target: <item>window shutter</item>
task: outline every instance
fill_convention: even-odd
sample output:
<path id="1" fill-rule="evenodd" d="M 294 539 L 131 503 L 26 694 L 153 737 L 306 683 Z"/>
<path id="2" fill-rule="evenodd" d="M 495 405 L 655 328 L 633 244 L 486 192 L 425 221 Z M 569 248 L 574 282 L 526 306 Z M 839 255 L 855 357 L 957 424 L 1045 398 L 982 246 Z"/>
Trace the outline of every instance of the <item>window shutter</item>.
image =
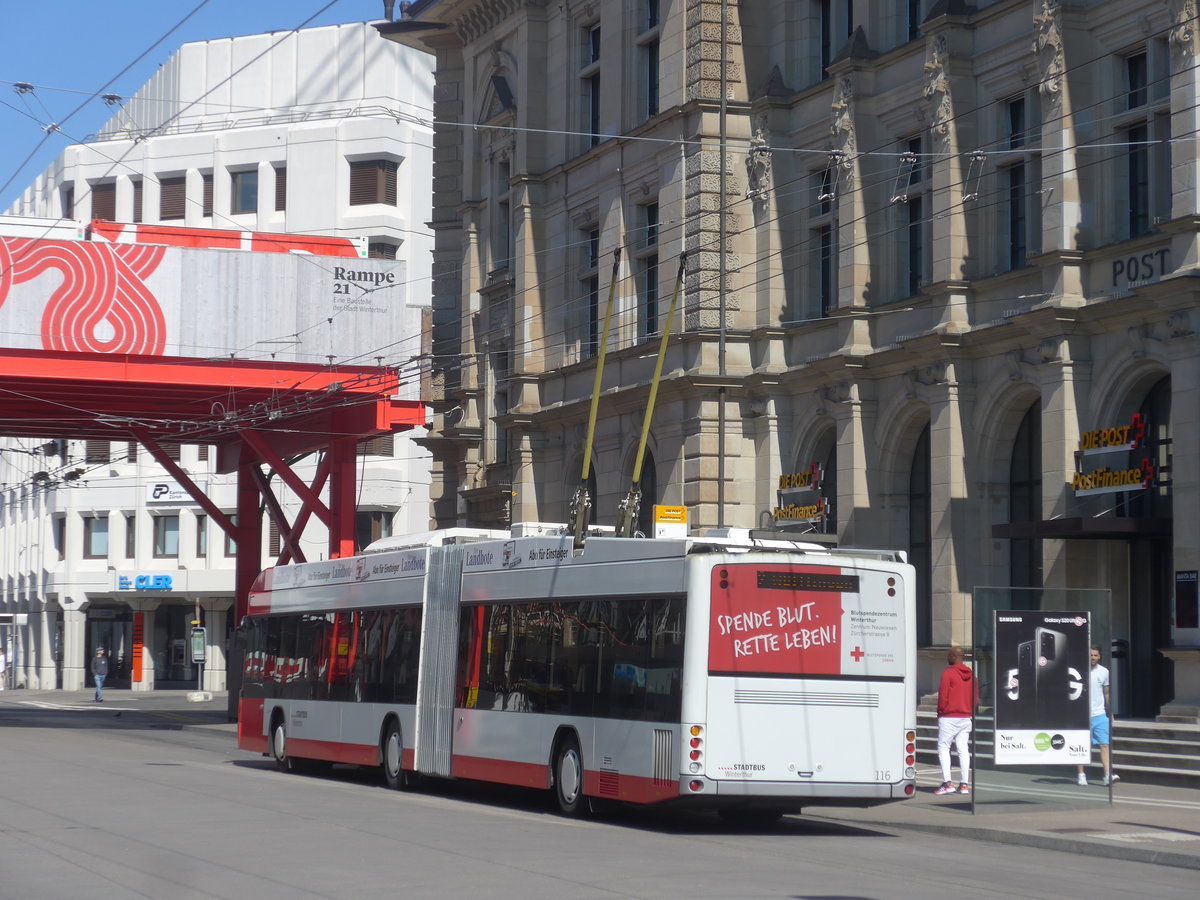
<path id="1" fill-rule="evenodd" d="M 380 163 L 381 170 L 380 174 L 382 186 L 382 197 L 380 202 L 393 206 L 397 206 L 397 179 L 398 163 L 385 160 Z"/>
<path id="2" fill-rule="evenodd" d="M 91 464 L 106 463 L 110 461 L 110 445 L 108 441 L 92 440 L 85 441 L 85 462 Z"/>
<path id="3" fill-rule="evenodd" d="M 376 176 L 377 172 L 375 161 L 365 161 L 350 163 L 350 205 L 362 205 L 376 202 L 375 197 Z"/>
<path id="4" fill-rule="evenodd" d="M 213 213 L 213 173 L 202 173 L 203 187 L 202 216 L 211 217 Z"/>
<path id="5" fill-rule="evenodd" d="M 112 182 L 94 184 L 91 189 L 92 197 L 92 219 L 101 219 L 109 221 L 116 221 L 116 185 Z"/>
<path id="6" fill-rule="evenodd" d="M 397 205 L 397 179 L 398 163 L 390 160 L 367 160 L 350 163 L 350 205 L 360 205 L 378 203 Z"/>
<path id="7" fill-rule="evenodd" d="M 74 218 L 74 191 L 73 187 L 64 187 L 61 194 L 62 202 L 62 214 L 64 218 Z"/>
<path id="8" fill-rule="evenodd" d="M 185 201 L 186 181 L 185 177 L 161 178 L 160 209 L 160 220 L 175 220 L 184 218 L 185 210 Z"/>
<path id="9" fill-rule="evenodd" d="M 132 222 L 141 224 L 143 216 L 143 181 L 139 179 L 132 182 L 133 192 L 133 209 Z"/>
<path id="10" fill-rule="evenodd" d="M 394 455 L 394 437 L 392 433 L 361 441 L 358 445 L 358 456 L 383 456 L 390 457 Z"/>
<path id="11" fill-rule="evenodd" d="M 274 557 L 278 557 L 281 551 L 281 540 L 279 526 L 273 518 L 269 518 L 269 539 L 268 554 Z"/>
<path id="12" fill-rule="evenodd" d="M 275 211 L 282 211 L 286 210 L 287 170 L 285 166 L 276 166 L 275 171 Z"/>

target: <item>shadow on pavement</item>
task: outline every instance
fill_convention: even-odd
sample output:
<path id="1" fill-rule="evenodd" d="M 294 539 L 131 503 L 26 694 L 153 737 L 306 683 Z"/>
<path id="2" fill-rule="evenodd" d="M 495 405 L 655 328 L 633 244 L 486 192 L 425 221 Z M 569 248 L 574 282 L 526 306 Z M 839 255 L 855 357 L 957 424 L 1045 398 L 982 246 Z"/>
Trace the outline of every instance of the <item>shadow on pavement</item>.
<path id="1" fill-rule="evenodd" d="M 670 806 L 638 807 L 610 802 L 603 811 L 589 818 L 592 822 L 673 835 L 742 835 L 872 837 L 895 837 L 895 835 L 864 825 L 809 819 L 802 815 L 786 815 L 778 821 L 763 824 L 735 825 L 722 819 L 713 811 Z M 557 817 L 559 813 L 552 792 L 472 781 L 424 778 L 414 792 L 458 802 Z M 388 792 L 379 769 L 349 765 L 317 763 L 295 771 L 277 773 L 280 778 L 309 778 L 356 784 Z M 228 761 L 234 766 L 266 770 L 275 769 L 274 761 L 264 757 L 259 759 L 237 759 Z M 403 802 L 404 792 L 398 792 L 397 802 Z"/>

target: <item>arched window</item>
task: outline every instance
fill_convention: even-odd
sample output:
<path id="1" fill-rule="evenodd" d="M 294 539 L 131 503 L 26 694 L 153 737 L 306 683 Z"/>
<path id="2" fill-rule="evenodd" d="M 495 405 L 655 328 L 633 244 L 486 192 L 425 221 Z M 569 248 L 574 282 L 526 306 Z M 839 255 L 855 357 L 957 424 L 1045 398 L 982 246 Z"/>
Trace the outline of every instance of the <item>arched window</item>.
<path id="1" fill-rule="evenodd" d="M 837 445 L 836 440 L 831 444 L 823 463 L 824 469 L 821 491 L 826 503 L 826 516 L 824 532 L 828 534 L 836 534 L 838 530 L 837 503 L 838 492 L 837 465 Z"/>
<path id="2" fill-rule="evenodd" d="M 1017 430 L 1010 462 L 1009 481 L 1009 522 L 1038 522 L 1042 517 L 1041 404 L 1039 400 L 1028 409 Z M 1042 546 L 1039 538 L 1010 540 L 1010 584 L 1015 587 L 1042 588 Z"/>
<path id="3" fill-rule="evenodd" d="M 1148 458 L 1155 469 L 1153 483 L 1149 489 L 1123 495 L 1127 500 L 1118 506 L 1118 515 L 1151 518 L 1168 518 L 1172 517 L 1171 482 L 1171 447 L 1172 443 L 1170 427 L 1171 405 L 1171 377 L 1163 377 L 1151 388 L 1139 408 L 1139 413 L 1147 426 L 1141 447 L 1129 453 L 1129 466 L 1138 466 L 1143 458 Z"/>
<path id="4" fill-rule="evenodd" d="M 913 454 L 908 486 L 909 514 L 909 560 L 916 570 L 916 596 L 917 638 L 919 646 L 927 646 L 932 643 L 932 593 L 931 589 L 932 557 L 931 547 L 930 448 L 930 427 L 926 425 L 918 438 Z"/>
<path id="5" fill-rule="evenodd" d="M 645 456 L 638 486 L 640 493 L 640 503 L 637 521 L 637 530 L 647 537 L 653 537 L 654 529 L 653 507 L 658 502 L 656 468 L 652 454 L 647 449 Z"/>
<path id="6" fill-rule="evenodd" d="M 598 518 L 598 490 L 594 467 L 589 467 L 586 489 L 591 505 L 588 517 L 589 524 L 597 524 Z"/>

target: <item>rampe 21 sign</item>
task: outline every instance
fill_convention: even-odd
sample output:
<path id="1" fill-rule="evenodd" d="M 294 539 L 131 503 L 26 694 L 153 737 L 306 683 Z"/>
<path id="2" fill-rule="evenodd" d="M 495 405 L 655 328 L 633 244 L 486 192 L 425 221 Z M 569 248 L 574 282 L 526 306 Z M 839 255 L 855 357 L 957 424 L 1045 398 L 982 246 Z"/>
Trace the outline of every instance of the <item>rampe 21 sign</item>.
<path id="1" fill-rule="evenodd" d="M 1072 489 L 1076 497 L 1143 490 L 1151 486 L 1157 472 L 1148 455 L 1135 460 L 1136 451 L 1146 449 L 1147 424 L 1140 414 L 1134 413 L 1127 425 L 1092 430 L 1082 433 L 1076 456 L 1076 470 L 1072 479 Z M 1088 468 L 1097 457 L 1108 460 L 1117 460 L 1114 464 Z M 1123 459 L 1114 455 L 1124 454 Z"/>
<path id="2" fill-rule="evenodd" d="M 0 346 L 51 351 L 204 357 L 235 349 L 241 354 L 291 358 L 348 358 L 366 346 L 386 346 L 407 336 L 396 313 L 404 307 L 404 269 L 399 262 L 363 259 L 361 239 L 94 222 L 90 228 L 59 229 L 0 221 Z"/>

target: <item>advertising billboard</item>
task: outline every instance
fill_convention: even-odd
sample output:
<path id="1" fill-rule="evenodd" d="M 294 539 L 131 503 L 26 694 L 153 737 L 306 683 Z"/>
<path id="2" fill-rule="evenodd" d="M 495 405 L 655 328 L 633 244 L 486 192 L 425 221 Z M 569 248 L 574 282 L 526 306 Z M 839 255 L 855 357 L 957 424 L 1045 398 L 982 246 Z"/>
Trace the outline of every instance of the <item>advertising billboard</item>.
<path id="1" fill-rule="evenodd" d="M 409 291 L 404 260 L 361 259 L 361 241 L 343 238 L 98 223 L 87 240 L 71 239 L 60 229 L 43 229 L 42 236 L 31 236 L 27 219 L 15 230 L 0 218 L 0 346 L 17 349 L 200 357 L 236 356 L 242 359 L 275 359 L 292 362 L 370 364 L 371 357 L 363 358 L 364 348 L 382 348 L 385 358 L 413 356 L 420 352 L 420 314 L 408 315 Z"/>
<path id="2" fill-rule="evenodd" d="M 995 761 L 997 765 L 1034 764 L 1069 765 L 1086 764 L 1090 761 L 1089 669 L 1090 621 L 1087 613 L 1008 610 L 995 612 Z"/>

